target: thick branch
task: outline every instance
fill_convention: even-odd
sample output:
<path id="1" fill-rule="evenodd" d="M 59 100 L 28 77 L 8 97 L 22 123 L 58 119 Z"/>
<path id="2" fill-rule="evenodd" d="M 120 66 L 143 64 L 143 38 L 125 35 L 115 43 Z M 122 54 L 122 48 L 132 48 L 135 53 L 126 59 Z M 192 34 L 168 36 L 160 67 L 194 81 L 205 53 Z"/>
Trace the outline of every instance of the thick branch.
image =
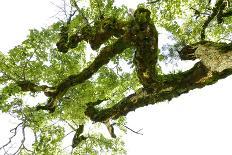
<path id="1" fill-rule="evenodd" d="M 81 31 L 69 36 L 69 25 L 63 26 L 61 29 L 60 36 L 60 40 L 56 43 L 57 47 L 60 52 L 67 53 L 70 48 L 74 48 L 82 41 L 84 41 L 89 42 L 92 49 L 95 50 L 99 49 L 102 44 L 106 42 L 109 38 L 113 36 L 116 37 L 121 37 L 125 32 L 124 28 L 125 24 L 125 23 L 117 21 L 116 18 L 113 17 L 100 20 L 95 22 L 94 26 L 92 26 L 88 25 L 82 28 Z"/>
<path id="2" fill-rule="evenodd" d="M 136 32 L 136 34 L 134 38 L 133 38 L 136 49 L 134 57 L 134 63 L 136 67 L 137 74 L 141 84 L 146 88 L 150 88 L 151 84 L 158 83 L 157 76 L 156 66 L 158 57 L 158 33 L 153 23 L 150 18 L 150 11 L 146 9 L 142 8 L 136 10 L 134 15 L 135 21 L 134 25 L 138 25 L 133 27 L 135 29 L 131 30 Z M 142 20 L 141 19 L 141 18 L 146 18 Z"/>
<path id="3" fill-rule="evenodd" d="M 127 30 L 122 37 L 119 38 L 116 42 L 111 45 L 107 46 L 103 48 L 90 66 L 86 68 L 80 73 L 75 75 L 71 75 L 58 85 L 55 95 L 49 99 L 49 102 L 44 106 L 38 106 L 36 110 L 48 110 L 52 113 L 59 99 L 66 93 L 69 88 L 78 84 L 82 83 L 88 79 L 95 73 L 104 65 L 108 63 L 114 56 L 124 51 L 127 47 L 135 46 L 137 50 L 134 58 L 137 69 L 137 71 L 140 81 L 145 87 L 149 87 L 153 82 L 153 85 L 157 81 L 156 74 L 157 76 L 156 69 L 158 45 L 158 34 L 155 27 L 152 23 L 150 16 L 150 11 L 146 9 L 142 8 L 138 8 L 134 14 L 134 20 L 130 21 L 130 24 L 128 24 Z M 119 29 L 118 23 L 115 19 L 111 19 L 105 24 L 103 24 L 105 32 L 108 32 L 107 36 L 99 36 L 99 38 L 91 38 L 90 42 L 93 41 L 92 46 L 94 45 L 94 48 L 101 45 L 103 43 L 113 34 Z M 65 39 L 67 40 L 67 35 L 65 35 Z M 86 35 L 87 39 L 90 35 Z M 65 34 L 67 33 L 65 30 Z"/>
<path id="4" fill-rule="evenodd" d="M 138 90 L 137 92 L 128 96 L 115 105 L 109 108 L 101 110 L 96 109 L 94 106 L 89 106 L 86 110 L 86 115 L 90 117 L 91 120 L 98 122 L 102 122 L 109 119 L 117 119 L 121 116 L 125 116 L 128 112 L 136 110 L 138 108 L 146 106 L 150 104 L 153 104 L 167 100 L 171 100 L 171 99 L 189 91 L 197 88 L 201 88 L 207 85 L 213 84 L 219 80 L 224 78 L 232 74 L 232 50 L 226 52 L 222 50 L 217 47 L 211 45 L 214 45 L 209 43 L 201 45 L 195 50 L 195 54 L 196 58 L 202 60 L 196 64 L 193 68 L 187 71 L 181 73 L 162 76 L 158 77 L 162 79 L 162 85 L 159 89 L 152 92 L 149 92 L 145 89 Z"/>
<path id="5" fill-rule="evenodd" d="M 116 42 L 111 45 L 104 47 L 99 54 L 91 64 L 81 72 L 80 73 L 75 75 L 71 75 L 58 85 L 54 96 L 50 98 L 50 99 L 47 105 L 45 106 L 40 106 L 36 109 L 38 110 L 42 109 L 43 110 L 50 110 L 50 112 L 53 112 L 56 105 L 59 99 L 62 98 L 69 88 L 78 84 L 80 84 L 87 80 L 88 79 L 95 73 L 104 65 L 108 63 L 114 56 L 122 52 L 127 48 L 131 46 L 129 40 L 130 35 L 129 33 L 125 33 L 123 37 L 119 38 Z"/>
<path id="6" fill-rule="evenodd" d="M 54 87 L 50 87 L 46 85 L 39 85 L 32 83 L 34 82 L 29 81 L 25 80 L 27 81 L 19 81 L 15 83 L 20 87 L 23 92 L 29 91 L 32 92 L 42 92 L 40 91 L 44 92 L 45 95 L 49 97 L 53 95 L 54 91 Z"/>

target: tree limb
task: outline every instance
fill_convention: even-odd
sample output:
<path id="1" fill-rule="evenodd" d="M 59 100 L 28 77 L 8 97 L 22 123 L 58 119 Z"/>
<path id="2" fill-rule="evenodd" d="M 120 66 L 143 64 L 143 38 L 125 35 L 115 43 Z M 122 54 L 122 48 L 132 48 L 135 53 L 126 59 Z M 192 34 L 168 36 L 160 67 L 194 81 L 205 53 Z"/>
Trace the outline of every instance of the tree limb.
<path id="1" fill-rule="evenodd" d="M 232 74 L 232 48 L 228 51 L 224 51 L 222 46 L 218 47 L 212 42 L 208 42 L 205 44 L 200 44 L 196 45 L 194 53 L 196 59 L 200 59 L 200 62 L 196 63 L 194 67 L 187 71 L 174 74 L 160 76 L 162 79 L 161 87 L 150 92 L 143 88 L 138 90 L 134 93 L 122 99 L 121 101 L 109 108 L 101 110 L 96 109 L 94 106 L 88 106 L 85 113 L 93 121 L 98 122 L 102 122 L 109 119 L 117 119 L 121 116 L 125 116 L 128 112 L 133 111 L 138 108 L 154 104 L 167 100 L 171 100 L 172 98 L 180 96 L 181 94 L 189 92 L 189 91 L 197 88 L 201 88 L 207 85 L 213 84 L 219 80 L 224 78 Z"/>
<path id="2" fill-rule="evenodd" d="M 227 17 L 232 15 L 230 15 L 231 13 L 230 11 L 224 14 L 223 11 L 224 10 L 226 6 L 226 2 L 223 0 L 218 0 L 215 5 L 215 6 L 212 10 L 212 14 L 208 16 L 207 20 L 204 23 L 202 27 L 201 36 L 201 40 L 205 40 L 205 31 L 211 21 L 217 16 L 217 20 L 219 24 L 223 22 L 223 17 Z"/>
<path id="3" fill-rule="evenodd" d="M 144 135 L 141 133 L 139 132 L 143 129 L 138 129 L 140 130 L 136 131 L 126 126 L 124 126 L 124 127 L 133 132 L 140 135 Z"/>

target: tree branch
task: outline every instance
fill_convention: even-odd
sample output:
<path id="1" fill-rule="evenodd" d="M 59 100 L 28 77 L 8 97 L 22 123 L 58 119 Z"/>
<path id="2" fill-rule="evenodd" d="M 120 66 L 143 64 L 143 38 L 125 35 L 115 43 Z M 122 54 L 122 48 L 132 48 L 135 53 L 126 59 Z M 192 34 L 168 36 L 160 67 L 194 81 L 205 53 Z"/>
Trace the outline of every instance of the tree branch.
<path id="1" fill-rule="evenodd" d="M 11 154 L 15 155 L 21 152 L 22 150 L 23 149 L 24 149 L 29 152 L 33 152 L 31 150 L 27 149 L 24 143 L 25 143 L 26 138 L 25 134 L 25 130 L 26 126 L 25 126 L 24 122 L 19 123 L 15 128 L 14 128 L 9 131 L 14 134 L 10 137 L 8 142 L 1 147 L 0 146 L 0 151 L 2 148 L 5 152 L 5 154 L 8 154 L 8 149 L 6 152 L 5 147 L 6 147 L 10 144 L 12 143 L 12 139 L 17 135 L 17 129 L 21 126 L 22 126 L 21 131 L 22 129 L 22 139 L 19 146 L 15 152 Z"/>
<path id="2" fill-rule="evenodd" d="M 223 0 L 218 0 L 216 4 L 215 3 L 215 7 L 212 10 L 212 14 L 208 16 L 207 20 L 204 23 L 202 27 L 201 36 L 201 40 L 205 40 L 205 31 L 209 24 L 214 18 L 215 17 L 217 16 L 217 20 L 220 25 L 223 21 L 223 17 L 225 17 L 230 16 L 230 12 L 229 12 L 225 14 L 223 13 L 223 9 L 224 10 L 226 6 L 226 2 Z"/>
<path id="3" fill-rule="evenodd" d="M 48 110 L 53 113 L 58 101 L 60 100 L 70 87 L 77 85 L 82 83 L 91 77 L 95 73 L 104 65 L 108 63 L 115 55 L 122 53 L 125 49 L 130 47 L 135 46 L 137 50 L 134 59 L 137 68 L 137 72 L 141 83 L 146 87 L 150 87 L 150 83 L 155 83 L 156 79 L 156 66 L 158 50 L 158 34 L 155 27 L 152 23 L 150 16 L 150 11 L 146 9 L 142 8 L 138 8 L 134 14 L 134 20 L 130 21 L 126 30 L 114 43 L 110 45 L 105 47 L 101 50 L 99 54 L 91 64 L 81 72 L 75 75 L 71 75 L 58 85 L 56 90 L 55 95 L 50 98 L 48 103 L 44 106 L 39 106 L 36 110 Z M 109 25 L 105 25 L 104 29 L 104 33 L 109 33 L 109 35 L 105 36 L 101 34 L 97 33 L 97 38 L 93 37 L 89 42 L 93 49 L 97 48 L 116 32 L 110 32 L 115 27 L 115 23 L 113 27 Z M 67 33 L 65 30 L 65 38 L 61 39 L 62 41 L 67 42 Z M 116 30 L 118 30 L 118 26 L 116 26 Z M 59 41 L 57 46 L 59 49 Z M 88 35 L 83 35 L 88 38 Z M 69 47 L 65 49 L 67 51 Z M 112 21 L 108 22 L 111 23 Z"/>
<path id="4" fill-rule="evenodd" d="M 138 129 L 140 130 L 136 131 L 126 126 L 124 126 L 124 127 L 133 132 L 140 135 L 144 135 L 141 133 L 139 132 L 143 129 Z"/>
<path id="5" fill-rule="evenodd" d="M 14 134 L 10 137 L 8 142 L 2 146 L 1 145 L 0 150 L 2 149 L 6 149 L 4 148 L 9 145 L 12 141 L 12 139 L 16 136 L 18 127 L 19 127 L 24 124 L 23 123 L 23 122 L 20 123 L 14 128 L 9 131 Z"/>
<path id="6" fill-rule="evenodd" d="M 138 108 L 158 103 L 166 100 L 170 100 L 175 97 L 180 96 L 181 94 L 189 92 L 189 91 L 197 88 L 201 88 L 207 85 L 213 84 L 219 80 L 224 78 L 232 74 L 232 61 L 230 61 L 232 58 L 232 49 L 229 51 L 225 51 L 222 46 L 218 47 L 215 43 L 209 42 L 205 44 L 198 44 L 198 47 L 196 47 L 194 55 L 195 55 L 196 59 L 200 59 L 200 62 L 196 63 L 194 67 L 187 71 L 176 74 L 172 74 L 160 76 L 162 80 L 161 87 L 150 92 L 143 88 L 138 90 L 134 93 L 122 99 L 121 101 L 109 108 L 101 110 L 96 109 L 94 106 L 88 106 L 85 113 L 92 121 L 99 122 L 103 122 L 109 119 L 117 119 L 121 116 L 125 116 L 128 112 L 133 111 Z"/>
<path id="7" fill-rule="evenodd" d="M 76 132 L 73 138 L 72 144 L 72 148 L 74 148 L 78 146 L 82 141 L 87 139 L 88 138 L 80 134 L 82 134 L 84 130 L 84 125 L 79 125 L 79 126 L 76 130 Z"/>
<path id="8" fill-rule="evenodd" d="M 52 96 L 53 96 L 54 91 L 54 87 L 50 87 L 46 85 L 38 85 L 30 81 L 26 80 L 24 81 L 17 81 L 16 84 L 20 87 L 23 92 L 29 91 L 32 92 L 42 92 L 40 91 L 44 92 L 45 95 L 49 97 Z"/>

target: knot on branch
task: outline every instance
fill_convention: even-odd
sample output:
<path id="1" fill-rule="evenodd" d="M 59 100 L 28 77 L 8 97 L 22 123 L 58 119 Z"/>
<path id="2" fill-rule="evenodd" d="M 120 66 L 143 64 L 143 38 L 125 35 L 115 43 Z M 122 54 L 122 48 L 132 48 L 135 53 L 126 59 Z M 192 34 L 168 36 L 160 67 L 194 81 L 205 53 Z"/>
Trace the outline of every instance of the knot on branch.
<path id="1" fill-rule="evenodd" d="M 197 47 L 192 46 L 188 45 L 184 47 L 179 51 L 178 52 L 181 59 L 182 60 L 195 60 L 196 59 L 195 52 L 197 48 Z"/>
<path id="2" fill-rule="evenodd" d="M 94 102 L 91 102 L 87 103 L 87 107 L 85 111 L 85 115 L 89 117 L 92 121 L 97 122 L 102 122 L 105 120 L 98 119 L 96 116 L 98 115 L 98 111 L 96 107 L 94 106 L 100 105 L 102 102 L 107 100 L 108 99 L 104 99 L 102 100 L 98 100 Z"/>
<path id="3" fill-rule="evenodd" d="M 137 24 L 138 23 L 141 30 L 147 29 L 145 28 L 149 25 L 147 24 L 151 21 L 150 14 L 151 16 L 151 12 L 149 10 L 142 7 L 139 7 L 139 9 L 138 7 L 134 13 L 134 17 Z"/>
<path id="4" fill-rule="evenodd" d="M 54 104 L 54 99 L 53 98 L 49 98 L 49 100 L 48 100 L 46 105 L 40 105 L 36 106 L 36 109 L 37 111 L 42 110 L 46 110 L 50 112 L 48 113 L 52 113 L 55 112 L 55 108 L 56 108 Z"/>

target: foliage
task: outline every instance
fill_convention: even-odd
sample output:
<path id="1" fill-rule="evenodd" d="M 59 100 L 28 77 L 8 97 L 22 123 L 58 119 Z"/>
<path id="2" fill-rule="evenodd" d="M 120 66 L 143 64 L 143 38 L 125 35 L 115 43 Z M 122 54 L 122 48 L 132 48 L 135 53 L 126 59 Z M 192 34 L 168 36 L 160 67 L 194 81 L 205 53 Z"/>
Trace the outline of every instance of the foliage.
<path id="1" fill-rule="evenodd" d="M 141 94 L 138 98 L 133 97 L 132 93 L 142 94 L 141 88 L 146 87 L 152 83 L 160 90 L 153 98 L 157 97 L 157 102 L 175 97 L 193 88 L 193 84 L 185 85 L 183 78 L 188 77 L 194 82 L 199 81 L 199 74 L 204 72 L 197 67 L 185 73 L 171 74 L 164 77 L 160 77 L 163 73 L 156 61 L 165 61 L 165 57 L 170 59 L 178 55 L 177 51 L 188 44 L 192 44 L 201 41 L 202 26 L 207 18 L 212 12 L 213 4 L 208 3 L 208 0 L 161 0 L 140 4 L 135 12 L 140 9 L 150 10 L 149 12 L 135 13 L 134 17 L 126 6 L 114 6 L 114 0 L 98 0 L 80 1 L 70 0 L 69 7 L 73 9 L 69 18 L 55 23 L 48 27 L 41 30 L 32 29 L 26 40 L 12 49 L 5 55 L 0 52 L 0 110 L 14 116 L 22 122 L 22 132 L 26 128 L 31 129 L 35 136 L 31 146 L 32 152 L 23 145 L 18 151 L 22 154 L 63 154 L 71 151 L 63 149 L 62 141 L 68 137 L 68 132 L 77 130 L 80 125 L 100 122 L 106 125 L 110 121 L 110 126 L 106 126 L 109 130 L 115 128 L 125 132 L 125 120 L 124 115 L 137 108 L 149 104 L 144 100 L 143 104 L 124 107 L 128 111 L 118 114 L 118 107 L 123 107 L 122 103 L 127 102 L 127 98 L 140 101 Z M 82 134 L 86 139 L 73 150 L 73 154 L 125 154 L 124 146 L 121 137 L 110 138 L 101 133 L 96 133 L 85 128 Z M 166 49 L 161 47 L 160 51 L 154 46 L 152 50 L 156 51 L 155 55 L 147 55 L 141 52 L 151 52 L 149 41 L 144 41 L 148 36 L 150 40 L 155 39 L 150 34 L 140 33 L 136 34 L 143 27 L 149 27 L 155 37 L 157 32 L 151 30 L 154 23 L 158 29 L 163 28 L 170 33 L 176 44 L 171 45 L 161 40 L 162 44 L 177 53 L 174 55 L 165 53 Z M 217 20 L 213 19 L 206 30 L 206 39 L 213 41 L 231 41 L 232 18 L 229 16 L 223 19 L 223 24 L 217 24 Z M 125 50 L 109 58 L 109 63 L 102 64 L 95 72 L 87 67 L 94 63 L 97 55 L 112 45 L 118 45 L 112 47 Z M 58 85 L 65 81 L 72 81 L 72 75 L 76 77 L 86 70 L 93 72 L 89 78 L 84 78 L 83 82 L 77 82 L 69 87 Z M 133 45 L 126 47 L 128 43 L 122 44 L 124 40 L 116 44 L 118 40 L 126 32 L 136 33 Z M 38 105 L 45 105 L 54 100 L 58 100 L 55 109 L 49 111 L 42 106 L 38 110 Z M 28 96 L 35 98 L 42 95 L 49 100 L 41 103 L 39 99 L 36 103 L 24 100 Z M 154 61 L 149 62 L 149 67 L 140 56 L 143 55 L 147 60 L 152 56 Z M 224 11 L 230 11 L 231 7 L 229 3 Z M 202 87 L 207 84 L 202 82 L 195 87 Z M 86 7 L 80 8 L 80 3 L 86 3 Z M 58 89 L 66 89 L 58 95 Z M 170 94 L 165 98 L 161 93 Z M 144 75 L 144 65 L 148 73 Z M 154 73 L 154 77 L 144 81 Z M 100 33 L 102 38 L 97 37 L 92 39 Z M 99 128 L 93 125 L 95 131 Z M 109 30 L 113 34 L 108 36 Z M 226 75 L 232 73 L 227 70 Z M 206 83 L 211 85 L 214 81 Z M 108 57 L 107 53 L 102 58 Z M 150 87 L 146 92 L 151 92 Z M 107 111 L 113 107 L 113 111 Z M 221 75 L 217 74 L 218 79 Z M 174 86 L 179 84 L 178 88 Z M 82 36 L 78 36 L 79 32 Z"/>

